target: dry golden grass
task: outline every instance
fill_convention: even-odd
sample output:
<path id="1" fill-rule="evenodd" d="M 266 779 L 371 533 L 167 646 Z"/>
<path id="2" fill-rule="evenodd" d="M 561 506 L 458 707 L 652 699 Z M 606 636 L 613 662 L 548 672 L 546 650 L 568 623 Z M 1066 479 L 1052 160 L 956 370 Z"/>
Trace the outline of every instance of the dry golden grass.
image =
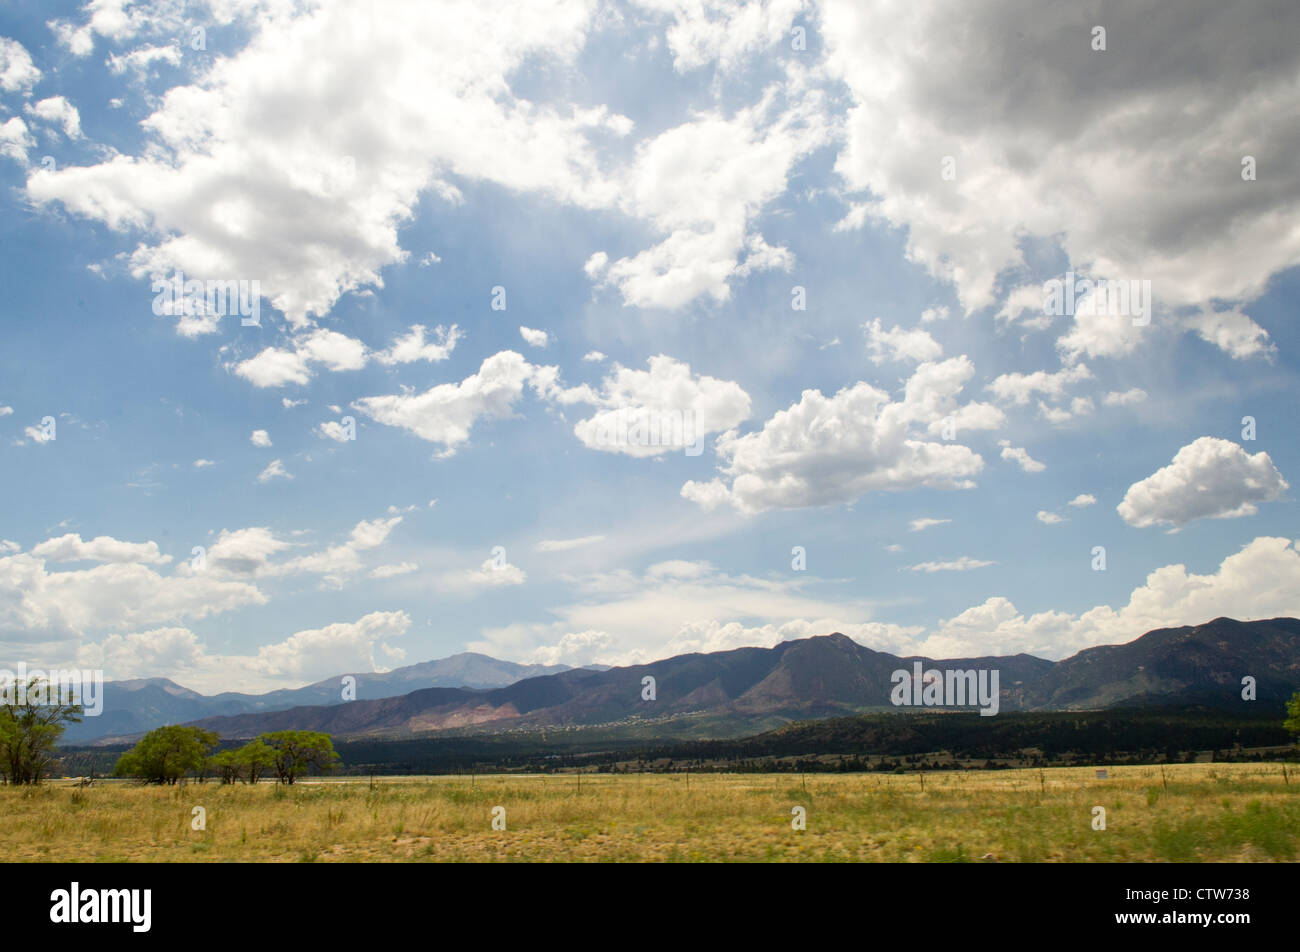
<path id="1" fill-rule="evenodd" d="M 990 852 L 1000 861 L 1294 861 L 1300 853 L 1300 778 L 1285 786 L 1279 765 L 1188 764 L 1166 767 L 1167 790 L 1156 767 L 1111 767 L 1108 780 L 1096 780 L 1093 769 L 1047 769 L 1043 790 L 1038 770 L 933 773 L 921 775 L 741 774 L 701 775 L 685 775 L 583 775 L 456 777 L 404 778 L 332 780 L 294 785 L 146 787 L 115 781 L 82 790 L 55 782 L 36 789 L 0 788 L 0 833 L 10 859 L 80 861 L 976 861 Z M 505 807 L 507 830 L 491 830 L 492 807 Z M 792 830 L 792 807 L 807 810 L 807 830 Z M 1105 807 L 1107 830 L 1093 831 L 1093 806 Z M 190 829 L 195 806 L 206 810 L 206 830 Z"/>

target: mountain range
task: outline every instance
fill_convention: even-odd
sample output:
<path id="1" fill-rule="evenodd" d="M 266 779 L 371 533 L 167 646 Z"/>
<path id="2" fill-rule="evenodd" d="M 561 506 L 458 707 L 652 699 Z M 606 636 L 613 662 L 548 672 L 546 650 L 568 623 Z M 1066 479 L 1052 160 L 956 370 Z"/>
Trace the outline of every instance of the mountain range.
<path id="1" fill-rule="evenodd" d="M 111 681 L 104 683 L 103 713 L 68 726 L 63 738 L 64 743 L 83 743 L 107 736 L 131 736 L 165 724 L 185 723 L 205 718 L 342 703 L 342 674 L 298 689 L 283 689 L 259 695 L 225 692 L 207 697 L 164 678 Z M 570 670 L 568 665 L 532 665 L 502 661 L 479 653 L 462 653 L 446 658 L 397 668 L 388 672 L 355 674 L 357 698 L 385 698 L 428 687 L 461 687 L 480 690 L 502 687 L 524 679 Z"/>
<path id="2" fill-rule="evenodd" d="M 503 685 L 429 686 L 403 693 L 398 688 L 419 682 L 419 676 L 370 675 L 358 677 L 358 700 L 338 704 L 337 678 L 299 691 L 329 690 L 331 704 L 210 712 L 192 721 L 233 740 L 283 728 L 319 730 L 339 737 L 415 735 L 438 731 L 493 732 L 613 727 L 661 737 L 734 737 L 796 721 L 895 709 L 890 699 L 895 670 L 911 671 L 916 661 L 925 669 L 999 671 L 999 710 L 1078 710 L 1191 703 L 1221 707 L 1242 706 L 1242 678 L 1254 677 L 1257 703 L 1276 707 L 1300 686 L 1300 619 L 1286 618 L 1243 622 L 1220 617 L 1203 625 L 1153 630 L 1127 644 L 1092 647 L 1057 663 L 1024 654 L 938 660 L 873 651 L 838 633 L 784 642 L 775 646 L 681 655 L 642 665 L 605 669 L 571 669 L 518 679 Z M 360 677 L 384 679 L 385 696 L 378 694 Z M 646 678 L 654 678 L 654 700 L 645 699 Z"/>

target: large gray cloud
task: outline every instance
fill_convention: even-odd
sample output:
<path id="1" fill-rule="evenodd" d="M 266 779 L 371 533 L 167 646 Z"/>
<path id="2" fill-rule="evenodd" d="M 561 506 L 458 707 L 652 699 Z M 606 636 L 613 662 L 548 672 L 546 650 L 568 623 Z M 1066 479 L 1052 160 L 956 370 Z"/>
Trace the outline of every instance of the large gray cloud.
<path id="1" fill-rule="evenodd" d="M 968 309 L 995 304 L 999 272 L 1023 264 L 1020 242 L 1025 235 L 1059 239 L 1074 266 L 1104 277 L 1151 280 L 1157 302 L 1169 306 L 1200 305 L 1217 298 L 1241 303 L 1261 295 L 1270 276 L 1300 262 L 1300 233 L 1293 226 L 1300 209 L 1300 122 L 1293 121 L 1300 98 L 1300 4 L 1271 0 L 1242 9 L 1204 0 L 1172 4 L 1148 0 L 1103 0 L 1087 4 L 1044 4 L 1026 0 L 978 0 L 961 3 L 826 1 L 821 11 L 829 68 L 853 90 L 847 145 L 836 166 L 850 187 L 862 191 L 849 224 L 874 218 L 907 228 L 908 255 L 953 283 Z M 1075 328 L 1068 351 L 1110 355 L 1132 348 L 1103 338 L 1134 332 L 1115 318 L 1110 328 Z M 1194 329 L 1239 357 L 1242 339 L 1258 336 L 1231 310 L 1222 320 L 1235 329 L 1225 336 L 1203 322 Z M 1257 159 L 1257 181 L 1243 181 L 1240 162 L 1248 154 Z M 943 180 L 940 161 L 947 155 L 955 160 L 956 180 Z M 1092 50 L 1092 29 L 1106 29 L 1106 51 Z"/>

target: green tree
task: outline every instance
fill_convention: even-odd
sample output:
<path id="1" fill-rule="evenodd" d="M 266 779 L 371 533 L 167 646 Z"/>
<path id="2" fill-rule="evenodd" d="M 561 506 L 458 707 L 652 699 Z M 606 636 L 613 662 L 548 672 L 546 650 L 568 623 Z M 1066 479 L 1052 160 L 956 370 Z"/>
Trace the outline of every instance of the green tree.
<path id="1" fill-rule="evenodd" d="M 175 725 L 168 725 L 149 732 L 132 749 L 121 756 L 114 769 L 115 776 L 132 776 L 150 783 L 173 784 L 192 771 L 197 773 L 202 771 L 210 750 L 219 740 L 217 733 L 198 728 Z"/>
<path id="2" fill-rule="evenodd" d="M 245 767 L 236 750 L 226 750 L 213 755 L 209 761 L 210 766 L 222 784 L 231 784 L 244 779 Z"/>
<path id="3" fill-rule="evenodd" d="M 1284 728 L 1291 732 L 1299 744 L 1300 742 L 1300 690 L 1298 690 L 1286 704 L 1286 711 L 1288 716 L 1283 723 Z"/>
<path id="4" fill-rule="evenodd" d="M 256 784 L 262 773 L 275 764 L 276 751 L 261 740 L 257 739 L 246 744 L 235 752 L 243 766 L 248 783 Z"/>
<path id="5" fill-rule="evenodd" d="M 37 784 L 55 763 L 55 746 L 67 723 L 81 721 L 82 709 L 80 705 L 64 702 L 57 689 L 51 690 L 50 682 L 34 677 L 25 686 L 22 703 L 17 702 L 19 693 L 11 680 L 0 694 L 0 775 L 9 784 Z"/>
<path id="6" fill-rule="evenodd" d="M 333 769 L 339 758 L 333 747 L 330 735 L 321 732 L 288 730 L 264 734 L 257 738 L 272 749 L 274 756 L 273 765 L 280 782 L 291 785 L 298 776 L 311 767 L 323 772 Z"/>
<path id="7" fill-rule="evenodd" d="M 223 784 L 232 784 L 236 782 L 256 783 L 263 772 L 274 764 L 276 752 L 260 740 L 254 740 L 239 748 L 222 751 L 209 758 L 208 765 L 218 777 Z"/>

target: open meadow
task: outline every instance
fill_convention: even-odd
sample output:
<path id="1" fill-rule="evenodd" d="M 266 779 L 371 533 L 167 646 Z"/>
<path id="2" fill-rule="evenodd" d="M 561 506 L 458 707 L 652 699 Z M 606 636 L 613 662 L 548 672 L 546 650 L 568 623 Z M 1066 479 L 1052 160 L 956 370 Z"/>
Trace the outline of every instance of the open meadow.
<path id="1" fill-rule="evenodd" d="M 988 855 L 1005 862 L 1293 861 L 1300 857 L 1300 780 L 1293 767 L 1288 785 L 1279 765 L 1217 763 L 1159 767 L 1110 767 L 1108 779 L 1097 779 L 1093 768 L 888 774 L 502 775 L 363 779 L 313 779 L 287 788 L 270 782 L 224 786 L 211 782 L 164 788 L 110 780 L 85 789 L 57 780 L 34 788 L 0 787 L 0 832 L 11 860 L 44 861 L 856 861 L 923 862 L 979 861 Z M 504 807 L 504 830 L 492 828 L 495 807 Z M 795 830 L 796 806 L 806 810 L 806 830 Z M 1105 808 L 1105 829 L 1095 829 L 1094 807 Z"/>

